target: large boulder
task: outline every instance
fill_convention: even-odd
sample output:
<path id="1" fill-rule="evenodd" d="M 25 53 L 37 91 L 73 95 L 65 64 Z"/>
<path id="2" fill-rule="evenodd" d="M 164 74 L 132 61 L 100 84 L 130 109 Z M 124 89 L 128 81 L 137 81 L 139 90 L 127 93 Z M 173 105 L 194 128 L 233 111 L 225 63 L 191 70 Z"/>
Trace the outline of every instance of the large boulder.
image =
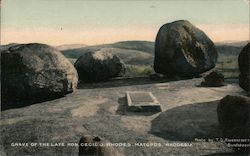
<path id="1" fill-rule="evenodd" d="M 250 59 L 250 43 L 248 43 L 242 50 L 239 55 L 238 60 L 239 68 L 240 72 L 239 79 L 239 83 L 240 87 L 247 91 L 249 94 L 250 83 L 249 85 L 250 79 L 250 68 L 249 70 L 250 64 L 249 65 Z"/>
<path id="2" fill-rule="evenodd" d="M 103 50 L 98 50 L 100 51 L 88 52 L 84 54 L 80 57 L 78 59 L 75 63 L 74 65 L 77 70 L 79 77 L 80 80 L 84 82 L 96 82 L 103 81 L 122 75 L 125 71 L 125 66 L 124 64 L 119 57 L 115 55 L 110 53 L 109 51 Z"/>
<path id="3" fill-rule="evenodd" d="M 211 69 L 215 66 L 217 59 L 218 55 L 214 44 L 204 32 L 194 26 L 190 22 L 183 20 L 179 20 L 181 21 L 177 21 L 163 25 L 160 29 L 157 35 L 155 45 L 155 53 L 154 68 L 157 73 L 168 75 L 174 75 L 182 77 L 193 77 Z"/>
<path id="4" fill-rule="evenodd" d="M 77 85 L 78 81 L 78 76 L 76 71 L 72 64 L 57 50 L 45 44 L 32 43 L 30 44 L 22 44 L 11 47 L 6 50 L 1 51 L 1 70 L 2 74 L 1 83 L 2 92 L 1 92 L 3 103 L 10 103 L 15 102 L 24 105 L 28 103 L 34 103 L 56 98 L 72 92 L 74 91 Z"/>
<path id="5" fill-rule="evenodd" d="M 224 86 L 225 84 L 224 75 L 221 73 L 217 71 L 213 71 L 204 77 L 204 81 L 202 81 L 201 86 L 213 87 L 217 87 Z"/>
<path id="6" fill-rule="evenodd" d="M 9 48 L 13 46 L 19 45 L 16 43 L 9 43 L 11 44 L 4 45 L 0 45 L 0 52 L 1 52 L 8 49 Z"/>
<path id="7" fill-rule="evenodd" d="M 225 138 L 242 139 L 246 139 L 250 137 L 250 98 L 245 96 L 232 96 L 228 95 L 222 99 L 218 105 L 217 110 L 218 118 L 221 129 Z M 247 144 L 247 142 L 235 141 L 231 141 L 229 140 L 225 142 L 233 144 L 240 143 Z M 250 144 L 249 140 L 248 141 Z"/>

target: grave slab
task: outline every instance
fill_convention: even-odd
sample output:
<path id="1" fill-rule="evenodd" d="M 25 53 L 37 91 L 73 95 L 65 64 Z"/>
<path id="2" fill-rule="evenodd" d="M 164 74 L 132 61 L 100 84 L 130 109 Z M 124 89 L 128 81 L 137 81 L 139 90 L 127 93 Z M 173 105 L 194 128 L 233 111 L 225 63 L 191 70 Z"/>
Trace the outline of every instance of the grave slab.
<path id="1" fill-rule="evenodd" d="M 161 110 L 161 106 L 157 99 L 156 98 L 151 92 L 139 91 L 127 91 L 126 94 L 128 109 L 128 111 L 139 112 L 160 112 Z"/>

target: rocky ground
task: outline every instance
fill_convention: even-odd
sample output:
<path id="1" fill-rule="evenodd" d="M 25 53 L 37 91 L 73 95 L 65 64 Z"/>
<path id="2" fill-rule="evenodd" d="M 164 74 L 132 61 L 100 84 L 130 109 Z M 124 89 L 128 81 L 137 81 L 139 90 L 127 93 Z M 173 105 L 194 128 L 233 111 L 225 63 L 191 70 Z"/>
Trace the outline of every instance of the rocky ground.
<path id="1" fill-rule="evenodd" d="M 113 80 L 108 82 L 93 84 L 79 84 L 77 91 L 62 98 L 51 101 L 36 104 L 20 108 L 1 111 L 1 151 L 0 155 L 21 156 L 27 156 L 31 155 L 46 156 L 50 155 L 57 156 L 78 156 L 78 147 L 68 147 L 67 143 L 78 143 L 81 136 L 86 134 L 97 135 L 113 143 L 142 143 L 161 143 L 162 147 L 141 147 L 137 146 L 127 147 L 117 147 L 118 150 L 125 155 L 132 156 L 149 156 L 176 155 L 180 156 L 211 155 L 235 155 L 232 150 L 223 142 L 217 142 L 215 138 L 220 138 L 222 135 L 218 125 L 216 109 L 219 100 L 227 95 L 244 95 L 243 90 L 239 88 L 238 82 L 231 81 L 225 86 L 216 88 L 214 87 L 200 87 L 201 78 L 177 81 L 153 82 L 153 83 L 146 78 L 134 78 L 130 79 Z M 162 112 L 156 113 L 134 113 L 126 111 L 125 91 L 151 91 L 162 105 Z M 65 143 L 63 147 L 57 146 L 47 147 L 35 146 L 37 147 L 11 146 L 11 143 L 32 143 Z M 175 147 L 165 146 L 166 143 L 191 143 L 192 145 L 188 147 Z M 201 139 L 206 138 L 213 139 L 215 142 L 206 142 L 196 139 Z"/>

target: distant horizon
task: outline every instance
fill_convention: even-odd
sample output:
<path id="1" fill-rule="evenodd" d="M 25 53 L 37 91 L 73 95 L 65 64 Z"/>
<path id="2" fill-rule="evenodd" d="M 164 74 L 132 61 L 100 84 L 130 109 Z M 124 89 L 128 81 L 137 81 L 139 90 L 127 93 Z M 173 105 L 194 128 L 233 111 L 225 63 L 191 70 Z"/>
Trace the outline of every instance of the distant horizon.
<path id="1" fill-rule="evenodd" d="M 128 42 L 132 41 L 137 42 L 135 41 L 149 42 L 153 42 L 153 43 L 156 41 L 144 40 L 119 40 L 117 41 L 111 42 L 99 44 L 93 44 L 77 43 L 68 43 L 56 45 L 48 44 L 48 45 L 56 47 L 60 46 L 69 45 L 85 45 L 86 47 L 91 46 L 101 45 L 110 44 L 122 42 Z M 229 40 L 225 41 L 214 42 L 214 44 L 226 44 L 246 42 L 250 42 L 250 40 L 242 40 L 238 41 Z M 24 44 L 35 43 L 46 44 L 48 43 L 36 42 L 22 42 L 24 43 L 18 42 L 20 43 L 16 42 L 9 42 L 11 43 L 4 44 L 0 44 L 2 46 L 12 44 Z"/>
<path id="2" fill-rule="evenodd" d="M 112 43 L 122 41 L 137 40 L 154 41 L 160 27 L 165 24 L 178 20 L 187 20 L 206 33 L 213 42 L 236 42 L 249 40 L 249 4 L 244 0 L 229 0 L 225 1 L 215 0 L 211 1 L 193 0 L 183 0 L 173 1 L 169 0 L 161 1 L 157 0 L 151 1 L 126 1 L 122 0 L 114 1 L 96 1 L 84 0 L 80 1 L 76 0 L 69 1 L 65 0 L 55 0 L 51 1 L 45 0 L 7 0 L 1 2 L 1 45 L 5 45 L 11 43 L 42 43 L 57 46 L 67 44 L 81 44 L 92 45 Z"/>

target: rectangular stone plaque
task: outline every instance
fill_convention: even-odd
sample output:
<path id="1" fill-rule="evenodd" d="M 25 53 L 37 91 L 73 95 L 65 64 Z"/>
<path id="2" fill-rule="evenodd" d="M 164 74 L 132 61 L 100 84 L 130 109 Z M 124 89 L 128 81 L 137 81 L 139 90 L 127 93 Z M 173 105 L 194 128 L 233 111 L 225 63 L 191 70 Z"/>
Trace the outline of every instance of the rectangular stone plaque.
<path id="1" fill-rule="evenodd" d="M 130 111 L 139 112 L 157 112 L 161 111 L 161 107 L 159 102 L 158 102 L 156 98 L 151 92 L 137 91 L 127 91 L 126 94 L 127 102 L 128 106 L 128 110 Z"/>

